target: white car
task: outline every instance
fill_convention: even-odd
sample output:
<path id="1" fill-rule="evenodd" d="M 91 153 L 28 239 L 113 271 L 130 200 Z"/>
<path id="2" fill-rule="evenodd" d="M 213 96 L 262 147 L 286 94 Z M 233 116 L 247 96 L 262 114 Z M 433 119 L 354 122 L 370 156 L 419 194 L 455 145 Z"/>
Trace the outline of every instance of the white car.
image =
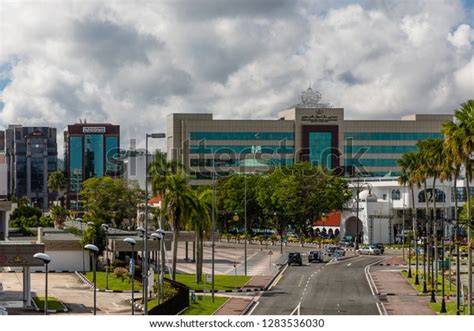
<path id="1" fill-rule="evenodd" d="M 359 254 L 364 255 L 380 255 L 381 253 L 380 249 L 374 246 L 366 246 L 364 247 L 363 247 L 358 250 Z"/>

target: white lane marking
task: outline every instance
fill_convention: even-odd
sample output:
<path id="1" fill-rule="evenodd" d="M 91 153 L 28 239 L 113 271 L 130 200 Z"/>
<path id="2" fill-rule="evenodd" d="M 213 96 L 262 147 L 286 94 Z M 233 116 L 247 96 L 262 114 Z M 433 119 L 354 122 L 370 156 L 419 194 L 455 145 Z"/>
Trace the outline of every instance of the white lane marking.
<path id="1" fill-rule="evenodd" d="M 302 275 L 297 287 L 301 287 L 302 284 L 304 280 L 304 275 Z"/>
<path id="2" fill-rule="evenodd" d="M 349 263 L 348 265 L 347 263 L 347 267 L 350 267 L 352 264 L 353 263 Z"/>
<path id="3" fill-rule="evenodd" d="M 253 308 L 249 311 L 248 315 L 252 315 L 255 309 L 256 309 L 260 302 L 258 301 L 257 300 Z"/>
<path id="4" fill-rule="evenodd" d="M 381 260 L 378 260 L 368 265 L 364 268 L 364 272 L 369 285 L 369 287 L 373 296 L 375 300 L 376 305 L 380 315 L 387 315 L 387 313 L 383 303 L 381 303 L 376 295 L 375 289 L 376 289 L 374 281 L 370 273 L 370 267 L 381 262 L 388 258 L 385 258 Z"/>

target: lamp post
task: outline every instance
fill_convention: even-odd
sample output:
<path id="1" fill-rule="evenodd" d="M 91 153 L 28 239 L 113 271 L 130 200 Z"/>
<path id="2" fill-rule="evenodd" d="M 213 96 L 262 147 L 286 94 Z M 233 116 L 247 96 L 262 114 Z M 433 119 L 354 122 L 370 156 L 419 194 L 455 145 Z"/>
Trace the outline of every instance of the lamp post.
<path id="1" fill-rule="evenodd" d="M 157 139 L 166 138 L 166 133 L 153 133 L 151 134 L 146 134 L 146 138 L 145 161 L 145 212 L 144 237 L 148 239 L 148 140 L 149 138 L 153 139 Z M 145 252 L 144 260 L 144 269 L 147 270 L 148 268 L 148 258 L 147 239 L 144 242 L 144 254 Z M 144 300 L 144 314 L 147 315 L 148 313 L 148 293 L 145 289 L 143 298 Z M 143 286 L 146 289 L 148 288 L 148 277 L 145 276 Z"/>
<path id="2" fill-rule="evenodd" d="M 216 191 L 215 169 L 213 169 L 212 176 L 212 184 L 213 188 L 212 199 L 212 206 L 211 210 L 212 214 L 211 223 L 211 227 L 212 249 L 212 275 L 211 290 L 212 294 L 211 294 L 213 304 L 215 301 L 215 209 L 215 198 L 216 194 L 215 189 Z"/>
<path id="3" fill-rule="evenodd" d="M 93 282 L 94 286 L 93 303 L 93 315 L 96 315 L 96 267 L 96 259 L 97 255 L 99 252 L 99 250 L 97 246 L 93 244 L 88 244 L 84 246 L 84 249 L 88 250 L 92 253 L 93 261 Z"/>
<path id="4" fill-rule="evenodd" d="M 131 275 L 132 280 L 131 293 L 131 299 L 132 311 L 132 315 L 134 315 L 134 256 L 135 250 L 134 250 L 136 243 L 136 241 L 132 238 L 125 238 L 123 241 L 127 243 L 131 246 L 132 250 L 131 258 L 130 263 L 129 272 Z"/>
<path id="5" fill-rule="evenodd" d="M 161 253 L 161 241 L 163 238 L 162 230 L 159 230 L 151 234 L 151 237 L 156 240 L 157 240 L 158 244 L 157 254 L 156 267 L 157 279 L 156 283 L 157 289 L 157 304 L 160 304 L 161 294 L 162 294 L 161 283 L 161 274 L 159 266 L 159 261 Z"/>
<path id="6" fill-rule="evenodd" d="M 45 291 L 44 310 L 44 315 L 48 315 L 48 265 L 51 261 L 51 259 L 47 254 L 41 253 L 37 253 L 33 255 L 34 258 L 40 260 L 44 263 L 45 267 Z"/>
<path id="7" fill-rule="evenodd" d="M 145 280 L 147 272 L 147 271 L 145 268 L 145 230 L 143 227 L 139 227 L 136 229 L 140 234 L 140 235 L 142 238 L 142 261 L 141 265 L 142 271 L 142 284 L 145 284 Z M 142 298 L 144 301 L 145 297 L 145 292 L 147 291 L 144 285 L 142 288 Z"/>
<path id="8" fill-rule="evenodd" d="M 441 264 L 442 291 L 442 299 L 440 313 L 445 313 L 447 312 L 446 308 L 445 293 L 445 278 L 444 280 L 445 262 L 444 260 L 445 256 L 445 251 L 444 232 L 444 217 L 442 220 L 442 235 L 441 239 L 442 253 L 441 260 L 442 266 Z"/>
<path id="9" fill-rule="evenodd" d="M 108 247 L 108 234 L 109 226 L 106 224 L 102 224 L 101 226 L 105 233 L 106 245 L 105 244 L 106 260 L 106 282 L 105 289 L 108 290 L 108 278 L 109 266 Z"/>
<path id="10" fill-rule="evenodd" d="M 246 277 L 247 275 L 247 184 L 246 175 L 244 172 L 244 273 Z"/>

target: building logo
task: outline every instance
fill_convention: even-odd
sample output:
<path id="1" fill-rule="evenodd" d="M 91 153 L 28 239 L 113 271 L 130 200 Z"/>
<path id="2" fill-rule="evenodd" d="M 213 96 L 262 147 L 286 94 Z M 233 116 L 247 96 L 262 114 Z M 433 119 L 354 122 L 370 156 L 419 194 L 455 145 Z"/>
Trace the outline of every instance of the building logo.
<path id="1" fill-rule="evenodd" d="M 106 133 L 106 128 L 104 127 L 83 127 L 83 133 L 94 133 L 98 134 L 101 133 Z"/>
<path id="2" fill-rule="evenodd" d="M 304 121 L 313 123 L 317 122 L 322 123 L 333 122 L 337 122 L 338 120 L 338 116 L 336 115 L 327 115 L 320 109 L 318 109 L 316 113 L 317 114 L 310 115 L 306 115 L 301 117 L 301 120 Z"/>
<path id="3" fill-rule="evenodd" d="M 302 108 L 330 108 L 331 104 L 321 103 L 322 96 L 320 92 L 312 89 L 311 85 L 307 90 L 302 92 L 300 98 L 301 99 L 301 103 L 297 105 L 297 107 Z"/>

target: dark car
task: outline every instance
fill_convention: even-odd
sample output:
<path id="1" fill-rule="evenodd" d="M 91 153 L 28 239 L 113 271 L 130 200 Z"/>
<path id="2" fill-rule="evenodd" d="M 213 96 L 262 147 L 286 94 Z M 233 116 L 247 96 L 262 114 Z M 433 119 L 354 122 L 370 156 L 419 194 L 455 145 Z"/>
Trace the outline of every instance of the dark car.
<path id="1" fill-rule="evenodd" d="M 321 251 L 315 250 L 308 252 L 308 261 L 309 263 L 314 262 L 322 262 L 323 260 Z"/>
<path id="2" fill-rule="evenodd" d="M 297 264 L 301 266 L 303 263 L 302 257 L 301 253 L 289 253 L 288 258 L 288 265 Z"/>
<path id="3" fill-rule="evenodd" d="M 372 245 L 374 246 L 380 250 L 381 254 L 385 253 L 384 252 L 384 245 L 380 243 L 376 243 Z"/>

